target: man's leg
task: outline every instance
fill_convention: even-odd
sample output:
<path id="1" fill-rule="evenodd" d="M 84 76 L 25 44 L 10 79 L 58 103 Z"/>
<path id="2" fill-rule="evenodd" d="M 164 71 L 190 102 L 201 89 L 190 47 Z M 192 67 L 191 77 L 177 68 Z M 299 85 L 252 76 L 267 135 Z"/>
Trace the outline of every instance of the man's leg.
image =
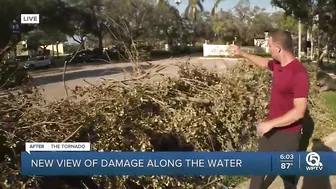
<path id="1" fill-rule="evenodd" d="M 301 132 L 293 133 L 288 133 L 279 131 L 274 135 L 273 140 L 277 152 L 295 152 L 299 150 L 301 136 Z M 296 176 L 289 176 L 283 175 L 279 177 L 281 177 L 283 181 L 284 185 L 284 189 L 295 189 L 298 187 L 296 187 L 298 179 Z M 275 179 L 277 177 L 275 176 L 268 176 L 265 180 L 263 188 L 267 189 Z"/>
<path id="2" fill-rule="evenodd" d="M 259 139 L 258 148 L 258 152 L 262 152 L 273 151 L 272 146 L 272 145 L 269 138 L 264 136 Z M 263 185 L 265 177 L 266 176 L 252 176 L 250 182 L 250 184 L 249 189 L 263 189 Z"/>
<path id="3" fill-rule="evenodd" d="M 281 151 L 295 152 L 299 151 L 301 138 L 302 136 L 301 132 L 296 132 L 298 133 L 284 133 L 289 143 L 288 146 L 283 148 L 286 149 Z M 298 177 L 296 176 L 288 176 L 284 175 L 280 177 L 282 178 L 284 184 L 284 188 L 287 189 L 297 189 Z"/>
<path id="4" fill-rule="evenodd" d="M 284 189 L 297 189 L 298 178 L 295 176 L 281 176 L 282 179 L 284 184 Z"/>

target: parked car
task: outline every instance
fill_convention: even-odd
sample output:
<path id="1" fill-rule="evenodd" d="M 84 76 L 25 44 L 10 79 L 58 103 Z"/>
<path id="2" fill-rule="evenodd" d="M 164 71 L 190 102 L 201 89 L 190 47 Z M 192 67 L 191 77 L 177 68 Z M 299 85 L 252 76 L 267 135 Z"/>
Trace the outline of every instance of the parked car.
<path id="1" fill-rule="evenodd" d="M 330 51 L 330 57 L 332 58 L 336 58 L 336 48 L 334 48 L 334 49 Z"/>
<path id="2" fill-rule="evenodd" d="M 25 62 L 24 68 L 25 68 L 32 70 L 38 68 L 50 67 L 52 64 L 52 58 L 50 57 L 38 56 L 40 57 L 36 57 L 29 60 Z"/>
<path id="3" fill-rule="evenodd" d="M 95 58 L 95 55 L 93 51 L 87 50 L 83 50 L 76 53 L 77 52 L 75 52 L 68 56 L 66 60 L 68 63 L 71 60 L 70 64 L 71 63 L 88 63 L 93 61 L 91 60 Z"/>

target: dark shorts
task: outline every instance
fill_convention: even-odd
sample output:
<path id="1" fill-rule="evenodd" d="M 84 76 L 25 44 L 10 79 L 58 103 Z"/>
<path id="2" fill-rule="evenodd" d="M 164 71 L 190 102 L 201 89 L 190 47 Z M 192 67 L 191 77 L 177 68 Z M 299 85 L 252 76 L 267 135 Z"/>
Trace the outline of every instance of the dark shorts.
<path id="1" fill-rule="evenodd" d="M 261 152 L 278 152 L 285 151 L 283 152 L 290 151 L 299 151 L 300 144 L 301 138 L 301 132 L 299 132 L 291 133 L 282 131 L 272 130 L 272 131 L 268 133 L 264 136 L 259 139 L 258 147 L 258 151 Z"/>
<path id="2" fill-rule="evenodd" d="M 258 150 L 260 152 L 292 152 L 299 151 L 301 136 L 301 132 L 289 133 L 290 132 L 279 131 L 273 130 L 264 136 L 259 139 Z M 275 180 L 276 176 L 267 176 L 265 179 L 265 176 L 252 176 L 249 189 L 267 189 L 272 183 Z M 285 189 L 296 189 L 297 181 L 297 177 L 293 176 L 285 176 L 281 175 L 282 181 L 283 179 Z"/>

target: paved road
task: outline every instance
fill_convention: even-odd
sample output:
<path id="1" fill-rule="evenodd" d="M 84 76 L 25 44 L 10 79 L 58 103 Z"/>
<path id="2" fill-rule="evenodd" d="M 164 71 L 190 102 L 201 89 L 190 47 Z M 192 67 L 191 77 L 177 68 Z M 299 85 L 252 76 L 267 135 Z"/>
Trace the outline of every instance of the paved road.
<path id="1" fill-rule="evenodd" d="M 121 79 L 125 77 L 123 69 L 127 71 L 132 71 L 132 63 L 120 63 L 116 64 L 91 65 L 85 66 L 78 70 L 67 71 L 65 75 L 66 87 L 73 89 L 77 86 L 85 86 L 89 85 L 87 82 L 94 84 L 98 83 L 103 80 L 100 78 L 108 78 L 112 77 L 115 79 Z M 175 58 L 156 61 L 150 62 L 154 65 L 159 64 L 167 65 L 168 67 L 160 72 L 168 75 L 173 76 L 177 75 L 178 68 L 176 65 L 180 64 L 189 60 L 191 64 L 204 66 L 209 69 L 224 70 L 229 66 L 237 62 L 237 59 L 204 59 L 200 57 L 183 57 L 181 58 Z M 48 73 L 44 75 L 40 72 L 39 75 L 34 77 L 34 84 L 43 89 L 42 93 L 45 100 L 50 101 L 57 99 L 65 98 L 66 94 L 63 82 L 63 72 L 57 73 Z M 142 68 L 146 69 L 150 69 L 152 67 L 146 63 L 141 63 Z M 87 81 L 86 83 L 84 79 Z"/>
<path id="2" fill-rule="evenodd" d="M 121 79 L 125 77 L 123 69 L 127 71 L 132 71 L 132 63 L 127 63 L 105 64 L 90 65 L 84 66 L 79 69 L 70 69 L 65 73 L 66 86 L 73 89 L 76 86 L 85 86 L 89 84 L 84 81 L 84 79 L 90 83 L 95 84 L 101 81 L 101 78 L 108 78 L 112 77 L 115 79 Z M 180 57 L 176 58 L 154 61 L 150 62 L 154 65 L 156 64 L 169 65 L 166 69 L 160 72 L 171 76 L 176 76 L 178 69 L 176 65 L 180 64 L 183 62 L 189 61 L 191 64 L 198 65 L 205 67 L 209 69 L 216 69 L 216 71 L 224 71 L 228 66 L 235 65 L 237 59 L 206 58 L 201 57 Z M 46 74 L 40 73 L 34 77 L 34 84 L 44 89 L 43 94 L 45 100 L 50 101 L 66 97 L 66 95 L 63 83 L 62 72 L 57 73 L 48 71 L 44 73 Z M 147 63 L 140 63 L 144 69 L 150 69 L 151 65 L 150 67 Z"/>

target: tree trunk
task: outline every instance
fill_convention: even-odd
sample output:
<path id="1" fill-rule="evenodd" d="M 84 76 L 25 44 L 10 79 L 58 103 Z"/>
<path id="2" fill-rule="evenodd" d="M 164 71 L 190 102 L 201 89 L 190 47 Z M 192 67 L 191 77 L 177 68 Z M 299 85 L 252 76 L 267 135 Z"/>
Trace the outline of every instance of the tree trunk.
<path id="1" fill-rule="evenodd" d="M 323 26 L 323 19 L 322 21 L 323 12 L 322 7 L 323 9 L 323 4 L 322 0 L 318 0 L 318 17 L 319 15 L 318 24 L 318 45 L 317 43 L 318 51 L 318 66 L 322 69 L 326 68 L 325 67 L 323 61 L 324 54 L 323 53 L 322 39 L 323 31 L 322 32 Z"/>
<path id="2" fill-rule="evenodd" d="M 53 43 L 52 46 L 52 55 L 54 58 L 54 51 L 55 53 L 54 45 Z"/>
<path id="3" fill-rule="evenodd" d="M 196 20 L 194 20 L 193 23 L 193 32 L 192 43 L 194 46 L 194 44 L 196 40 Z"/>
<path id="4" fill-rule="evenodd" d="M 321 39 L 322 41 L 321 37 L 322 38 L 321 34 L 319 34 L 318 39 L 318 61 L 317 59 L 318 67 L 321 69 L 325 69 L 324 63 L 323 60 L 324 55 L 323 50 L 322 44 Z"/>
<path id="5" fill-rule="evenodd" d="M 56 49 L 57 57 L 59 57 L 59 52 L 58 47 L 59 43 L 56 43 Z"/>
<path id="6" fill-rule="evenodd" d="M 42 56 L 45 56 L 47 51 L 47 46 L 49 45 L 44 45 L 43 47 Z"/>
<path id="7" fill-rule="evenodd" d="M 17 51 L 16 44 L 13 49 L 14 51 L 14 58 L 18 57 L 17 56 Z"/>
<path id="8" fill-rule="evenodd" d="M 97 37 L 98 37 L 98 47 L 100 52 L 102 53 L 103 51 L 103 38 L 101 30 L 100 29 L 99 34 Z"/>
<path id="9" fill-rule="evenodd" d="M 173 44 L 173 42 L 171 38 L 171 36 L 170 38 L 168 34 L 166 38 L 167 42 L 167 49 L 165 50 L 170 51 L 171 51 L 171 48 Z"/>
<path id="10" fill-rule="evenodd" d="M 97 13 L 94 6 L 93 5 L 89 8 L 91 9 L 92 16 L 94 20 L 94 22 L 96 25 L 96 36 L 98 39 L 98 48 L 101 54 L 103 51 L 103 37 L 102 26 L 102 22 L 101 24 L 97 17 Z"/>
<path id="11" fill-rule="evenodd" d="M 84 37 L 81 37 L 81 44 L 80 42 L 81 49 L 87 49 L 86 45 L 87 39 L 84 40 Z"/>

